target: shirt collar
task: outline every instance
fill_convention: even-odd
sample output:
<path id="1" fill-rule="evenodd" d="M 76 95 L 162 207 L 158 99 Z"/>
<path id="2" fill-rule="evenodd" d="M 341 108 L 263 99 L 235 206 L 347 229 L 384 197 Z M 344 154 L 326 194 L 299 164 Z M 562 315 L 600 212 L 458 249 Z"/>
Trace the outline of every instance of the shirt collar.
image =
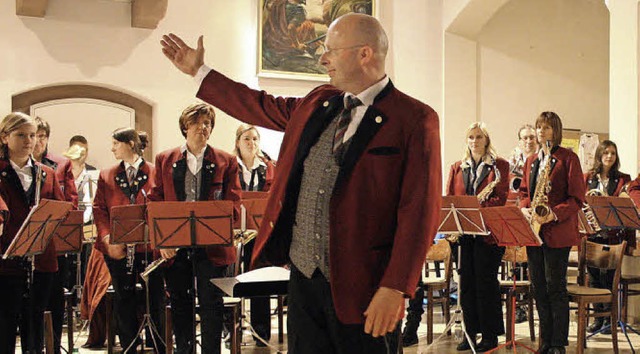
<path id="1" fill-rule="evenodd" d="M 388 84 L 390 80 L 388 76 L 385 75 L 383 79 L 372 85 L 357 95 L 351 94 L 353 93 L 346 92 L 343 99 L 346 107 L 346 101 L 348 96 L 354 96 L 358 98 L 362 103 L 364 107 L 372 105 L 375 99 L 380 93 Z"/>
<path id="2" fill-rule="evenodd" d="M 187 155 L 191 155 L 193 157 L 197 159 L 202 159 L 204 155 L 204 153 L 207 147 L 207 145 L 205 145 L 201 151 L 199 153 L 195 154 L 194 154 L 190 151 L 188 149 L 186 144 L 183 144 L 180 149 L 181 153 L 185 153 L 186 150 L 187 154 Z"/>
<path id="3" fill-rule="evenodd" d="M 26 171 L 30 168 L 33 167 L 33 163 L 31 158 L 30 157 L 27 161 L 27 162 L 24 167 L 20 168 L 13 160 L 9 159 L 10 163 L 12 167 L 15 171 Z"/>
<path id="4" fill-rule="evenodd" d="M 266 165 L 262 160 L 262 159 L 256 156 L 254 159 L 254 162 L 252 167 L 250 168 L 252 169 L 247 168 L 244 163 L 240 156 L 236 156 L 237 161 L 240 166 L 245 170 L 252 171 L 257 168 L 261 166 L 267 167 L 266 166 Z"/>
<path id="5" fill-rule="evenodd" d="M 129 164 L 128 162 L 124 162 L 125 170 L 128 170 L 129 167 L 132 166 L 134 167 L 136 171 L 139 170 L 140 166 L 141 165 L 143 160 L 142 157 L 138 157 L 134 162 L 133 164 Z"/>

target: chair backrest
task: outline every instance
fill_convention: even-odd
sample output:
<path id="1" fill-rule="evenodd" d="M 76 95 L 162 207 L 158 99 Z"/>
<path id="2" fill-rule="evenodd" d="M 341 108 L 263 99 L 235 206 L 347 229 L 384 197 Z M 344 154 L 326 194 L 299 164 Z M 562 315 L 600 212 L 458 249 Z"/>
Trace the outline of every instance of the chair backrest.
<path id="1" fill-rule="evenodd" d="M 612 286 L 612 293 L 616 294 L 618 287 L 620 277 L 622 261 L 626 246 L 626 240 L 617 245 L 610 245 L 600 244 L 589 241 L 584 237 L 581 241 L 579 264 L 579 277 L 578 281 L 580 285 L 586 286 L 586 268 L 589 267 L 605 270 L 615 270 L 614 280 Z"/>
<path id="2" fill-rule="evenodd" d="M 521 247 L 507 246 L 504 253 L 502 258 L 502 262 L 500 270 L 500 280 L 507 280 L 507 275 L 515 264 L 516 263 L 522 264 L 527 262 L 528 260 L 526 251 L 526 247 Z"/>
<path id="3" fill-rule="evenodd" d="M 436 268 L 436 264 L 440 263 L 442 264 L 444 273 L 443 278 L 447 281 L 451 280 L 452 271 L 452 265 L 451 248 L 449 243 L 446 239 L 441 239 L 431 246 L 426 256 L 424 278 L 430 278 L 430 273 L 434 272 L 438 277 L 439 269 Z"/>

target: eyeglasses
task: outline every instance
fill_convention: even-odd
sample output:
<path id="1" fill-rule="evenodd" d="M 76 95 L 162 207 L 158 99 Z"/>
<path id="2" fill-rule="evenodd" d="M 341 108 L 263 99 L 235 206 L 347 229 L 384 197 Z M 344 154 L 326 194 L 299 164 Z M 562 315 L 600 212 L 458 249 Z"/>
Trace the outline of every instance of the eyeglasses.
<path id="1" fill-rule="evenodd" d="M 532 140 L 532 141 L 536 140 L 536 137 L 533 135 L 525 135 L 527 136 L 523 136 L 519 139 L 522 140 Z"/>
<path id="2" fill-rule="evenodd" d="M 320 48 L 321 52 L 320 54 L 330 55 L 335 52 L 342 50 L 360 48 L 366 46 L 365 44 L 344 47 L 334 48 L 328 48 L 323 44 Z"/>
<path id="3" fill-rule="evenodd" d="M 36 137 L 38 140 L 44 140 L 48 138 L 48 135 L 44 134 L 37 134 Z"/>

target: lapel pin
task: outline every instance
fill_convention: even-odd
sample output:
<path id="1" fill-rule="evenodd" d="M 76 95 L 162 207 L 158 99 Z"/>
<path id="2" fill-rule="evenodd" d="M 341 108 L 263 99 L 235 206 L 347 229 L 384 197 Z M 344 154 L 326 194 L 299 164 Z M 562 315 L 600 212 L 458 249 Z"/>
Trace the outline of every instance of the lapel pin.
<path id="1" fill-rule="evenodd" d="M 325 108 L 329 106 L 329 102 L 327 101 L 326 100 L 323 104 L 323 108 L 324 106 Z"/>
<path id="2" fill-rule="evenodd" d="M 143 176 L 144 180 L 147 180 L 148 179 L 147 175 L 145 175 Z"/>
<path id="3" fill-rule="evenodd" d="M 377 116 L 375 119 L 375 122 L 379 124 L 382 123 L 382 118 L 381 116 Z"/>
<path id="4" fill-rule="evenodd" d="M 177 167 L 177 164 L 175 163 L 173 163 L 172 167 L 175 168 Z"/>

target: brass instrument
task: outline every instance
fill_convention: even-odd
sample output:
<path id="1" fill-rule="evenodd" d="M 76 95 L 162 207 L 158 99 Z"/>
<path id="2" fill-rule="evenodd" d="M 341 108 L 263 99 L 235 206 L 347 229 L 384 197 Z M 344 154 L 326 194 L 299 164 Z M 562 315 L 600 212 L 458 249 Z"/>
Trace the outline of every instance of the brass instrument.
<path id="1" fill-rule="evenodd" d="M 248 244 L 251 241 L 257 236 L 257 230 L 245 230 L 243 231 L 239 230 L 235 230 L 234 239 L 234 245 L 237 245 L 241 243 L 244 245 Z"/>
<path id="2" fill-rule="evenodd" d="M 144 280 L 142 281 L 148 282 L 148 279 L 151 273 L 155 270 L 161 265 L 167 261 L 165 258 L 159 258 L 148 265 L 145 269 L 140 275 L 140 277 Z"/>
<path id="3" fill-rule="evenodd" d="M 539 236 L 540 229 L 542 225 L 538 222 L 536 217 L 543 218 L 547 216 L 552 212 L 548 204 L 548 196 L 551 191 L 551 185 L 549 177 L 551 167 L 550 144 L 548 140 L 544 150 L 547 161 L 542 172 L 539 175 L 533 197 L 531 200 L 531 226 L 535 234 Z"/>
<path id="4" fill-rule="evenodd" d="M 494 172 L 496 177 L 494 181 L 490 182 L 484 189 L 477 194 L 477 198 L 480 204 L 484 202 L 490 197 L 494 190 L 497 184 L 500 182 L 501 176 L 496 164 L 494 162 Z"/>

